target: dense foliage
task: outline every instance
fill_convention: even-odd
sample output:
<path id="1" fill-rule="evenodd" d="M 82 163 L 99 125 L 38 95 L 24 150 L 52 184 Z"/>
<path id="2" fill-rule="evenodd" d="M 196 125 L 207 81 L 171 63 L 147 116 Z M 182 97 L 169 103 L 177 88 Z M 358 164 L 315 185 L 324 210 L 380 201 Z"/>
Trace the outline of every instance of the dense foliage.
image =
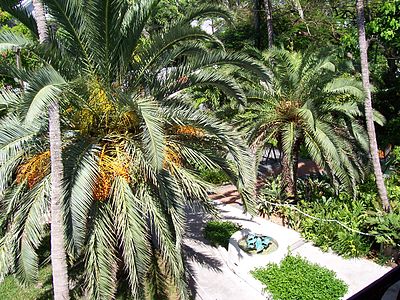
<path id="1" fill-rule="evenodd" d="M 254 180 L 252 159 L 239 133 L 230 125 L 215 118 L 212 113 L 203 113 L 193 108 L 190 88 L 197 86 L 214 86 L 242 102 L 246 100 L 242 89 L 231 75 L 220 73 L 214 66 L 229 64 L 240 66 L 265 78 L 269 76 L 265 68 L 244 54 L 227 53 L 218 48 L 206 52 L 207 44 L 216 42 L 215 38 L 190 24 L 195 17 L 223 12 L 222 8 L 202 7 L 145 38 L 144 29 L 157 1 L 139 1 L 134 5 L 122 0 L 113 3 L 102 1 L 91 3 L 90 10 L 82 9 L 79 1 L 56 2 L 44 0 L 57 31 L 44 46 L 22 34 L 8 31 L 0 32 L 1 49 L 25 48 L 41 58 L 43 66 L 39 66 L 33 71 L 11 66 L 1 71 L 10 77 L 17 77 L 27 83 L 26 89 L 15 92 L 3 92 L 0 96 L 1 102 L 5 107 L 5 114 L 0 121 L 1 180 L 2 226 L 4 235 L 0 241 L 0 275 L 14 274 L 23 282 L 37 281 L 39 267 L 38 248 L 48 232 L 46 215 L 49 211 L 50 171 L 50 156 L 47 131 L 47 108 L 54 98 L 61 103 L 61 127 L 63 132 L 64 196 L 62 200 L 67 250 L 71 268 L 77 270 L 79 275 L 75 277 L 74 292 L 98 299 L 113 298 L 121 294 L 127 297 L 160 299 L 169 288 L 163 277 L 169 277 L 168 285 L 177 291 L 182 299 L 188 299 L 188 281 L 182 249 L 182 243 L 185 225 L 185 204 L 198 203 L 206 212 L 210 207 L 207 191 L 208 186 L 194 171 L 196 164 L 200 163 L 211 169 L 222 170 L 239 189 L 244 201 L 251 208 Z M 225 159 L 229 153 L 232 158 L 232 164 Z M 29 26 L 33 35 L 37 29 Z"/>
<path id="2" fill-rule="evenodd" d="M 346 186 L 350 191 L 362 179 L 365 171 L 366 155 L 368 148 L 366 133 L 358 118 L 362 115 L 359 108 L 363 93 L 361 84 L 355 77 L 350 75 L 352 69 L 349 61 L 347 68 L 339 65 L 334 54 L 327 52 L 313 52 L 307 51 L 303 53 L 292 52 L 282 49 L 273 49 L 260 54 L 260 58 L 271 72 L 271 79 L 268 84 L 262 85 L 263 89 L 252 91 L 249 96 L 250 102 L 244 113 L 238 116 L 238 123 L 247 130 L 251 147 L 256 150 L 260 158 L 264 155 L 267 149 L 275 140 L 282 153 L 282 181 L 287 197 L 296 197 L 296 183 L 299 155 L 302 148 L 334 181 Z"/>
<path id="3" fill-rule="evenodd" d="M 379 202 L 374 181 L 370 179 L 357 187 L 356 195 L 350 194 L 343 189 L 335 190 L 326 178 L 311 178 L 298 180 L 298 187 L 299 197 L 296 206 L 297 210 L 287 206 L 279 206 L 287 203 L 282 195 L 279 179 L 271 181 L 265 186 L 260 197 L 259 206 L 260 213 L 267 216 L 275 215 L 280 216 L 286 225 L 301 232 L 304 238 L 312 241 L 324 251 L 332 250 L 346 257 L 373 256 L 381 250 L 382 246 L 392 246 L 399 249 L 400 245 L 399 233 L 400 229 L 399 217 L 400 213 L 398 195 L 398 183 L 400 179 L 396 174 L 386 180 L 391 201 L 393 208 L 393 212 L 388 214 L 383 212 Z"/>
<path id="4" fill-rule="evenodd" d="M 336 273 L 318 265 L 309 262 L 301 257 L 288 255 L 283 259 L 279 265 L 274 263 L 269 264 L 264 268 L 257 269 L 252 272 L 253 276 L 264 284 L 268 292 L 272 294 L 274 300 L 296 300 L 300 299 L 309 300 L 338 300 L 343 297 L 347 290 L 347 285 L 342 281 L 336 278 Z"/>

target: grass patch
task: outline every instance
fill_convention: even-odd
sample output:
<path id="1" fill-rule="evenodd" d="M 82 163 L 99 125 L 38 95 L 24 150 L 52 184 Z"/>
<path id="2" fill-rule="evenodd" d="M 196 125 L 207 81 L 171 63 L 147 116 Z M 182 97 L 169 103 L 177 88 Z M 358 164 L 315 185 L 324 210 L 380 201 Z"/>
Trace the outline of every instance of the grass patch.
<path id="1" fill-rule="evenodd" d="M 204 229 L 204 234 L 205 238 L 209 241 L 211 245 L 216 247 L 221 246 L 227 249 L 228 247 L 230 237 L 236 232 L 243 228 L 239 225 L 229 221 L 208 221 Z"/>
<path id="2" fill-rule="evenodd" d="M 25 300 L 52 299 L 52 281 L 51 266 L 47 266 L 39 271 L 39 276 L 38 283 L 27 286 L 21 286 L 13 276 L 7 276 L 4 280 L 0 285 L 0 294 L 2 300 Z"/>
<path id="3" fill-rule="evenodd" d="M 252 275 L 266 286 L 266 290 L 271 293 L 275 300 L 338 300 L 342 298 L 347 291 L 347 286 L 343 281 L 336 278 L 336 274 L 332 271 L 318 265 L 310 262 L 298 256 L 287 255 L 279 265 L 272 263 L 267 265 L 266 268 L 260 268 L 252 271 Z"/>

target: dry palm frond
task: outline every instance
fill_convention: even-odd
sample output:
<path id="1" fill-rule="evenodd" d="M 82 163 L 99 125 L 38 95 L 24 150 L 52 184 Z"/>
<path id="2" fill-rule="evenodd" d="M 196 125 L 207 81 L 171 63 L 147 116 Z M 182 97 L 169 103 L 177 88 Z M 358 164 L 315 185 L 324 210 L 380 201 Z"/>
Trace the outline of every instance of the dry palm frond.
<path id="1" fill-rule="evenodd" d="M 42 180 L 45 176 L 49 174 L 50 170 L 50 151 L 47 151 L 36 155 L 32 157 L 23 164 L 19 166 L 17 172 L 16 181 L 18 184 L 26 181 L 30 190 L 37 183 Z"/>
<path id="2" fill-rule="evenodd" d="M 204 130 L 191 126 L 177 126 L 176 129 L 176 133 L 181 134 L 188 135 L 201 138 L 202 137 L 205 135 Z"/>
<path id="3" fill-rule="evenodd" d="M 93 192 L 95 200 L 103 201 L 107 199 L 110 193 L 112 185 L 116 177 L 122 177 L 128 182 L 132 181 L 129 174 L 129 161 L 124 153 L 121 152 L 118 147 L 113 151 L 106 151 L 106 145 L 100 155 L 99 162 L 99 174 L 94 191 Z"/>

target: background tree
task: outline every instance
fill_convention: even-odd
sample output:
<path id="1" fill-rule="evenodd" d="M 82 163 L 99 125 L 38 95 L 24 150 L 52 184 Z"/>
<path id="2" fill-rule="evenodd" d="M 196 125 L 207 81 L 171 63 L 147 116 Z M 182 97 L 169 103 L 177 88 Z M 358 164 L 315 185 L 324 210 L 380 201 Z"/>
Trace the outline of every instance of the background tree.
<path id="1" fill-rule="evenodd" d="M 384 210 L 389 211 L 391 210 L 384 181 L 378 154 L 378 148 L 376 138 L 372 104 L 372 100 L 369 76 L 368 57 L 368 45 L 366 40 L 365 23 L 365 9 L 363 0 L 357 0 L 356 3 L 358 19 L 359 41 L 363 84 L 366 95 L 365 96 L 365 112 L 369 141 L 370 153 L 372 160 L 373 168 L 380 197 Z"/>

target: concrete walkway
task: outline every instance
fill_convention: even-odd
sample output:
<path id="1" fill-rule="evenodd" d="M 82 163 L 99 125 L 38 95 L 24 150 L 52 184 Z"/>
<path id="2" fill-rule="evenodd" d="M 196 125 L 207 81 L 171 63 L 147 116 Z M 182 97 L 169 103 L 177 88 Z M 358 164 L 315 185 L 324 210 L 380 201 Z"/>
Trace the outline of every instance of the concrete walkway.
<path id="1" fill-rule="evenodd" d="M 207 217 L 202 213 L 195 209 L 187 212 L 187 227 L 186 236 L 184 242 L 185 251 L 189 265 L 190 272 L 193 277 L 192 285 L 196 286 L 196 295 L 195 300 L 241 300 L 245 299 L 260 300 L 267 299 L 259 292 L 238 276 L 229 268 L 223 250 L 226 254 L 226 250 L 218 249 L 207 244 L 207 242 L 203 237 L 202 229 L 207 221 Z"/>

